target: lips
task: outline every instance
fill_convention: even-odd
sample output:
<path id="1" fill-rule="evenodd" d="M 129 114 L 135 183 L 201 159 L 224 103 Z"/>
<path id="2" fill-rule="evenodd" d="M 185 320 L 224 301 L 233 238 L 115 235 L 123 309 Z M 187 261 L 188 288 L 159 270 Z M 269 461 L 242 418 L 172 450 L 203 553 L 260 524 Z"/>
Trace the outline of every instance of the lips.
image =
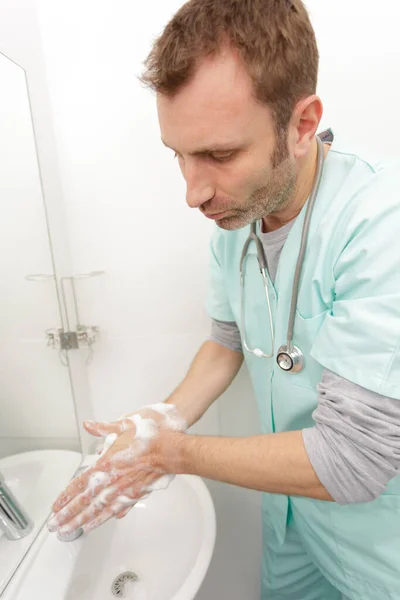
<path id="1" fill-rule="evenodd" d="M 215 213 L 211 214 L 205 213 L 204 214 L 207 218 L 215 220 L 222 218 L 223 216 L 227 214 L 228 211 L 223 211 L 225 212 Z"/>

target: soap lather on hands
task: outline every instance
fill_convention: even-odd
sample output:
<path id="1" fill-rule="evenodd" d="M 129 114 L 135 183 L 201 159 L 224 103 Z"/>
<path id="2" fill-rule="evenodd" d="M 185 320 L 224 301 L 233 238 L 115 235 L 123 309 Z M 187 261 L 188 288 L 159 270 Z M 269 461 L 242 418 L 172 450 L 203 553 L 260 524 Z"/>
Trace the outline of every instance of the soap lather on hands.
<path id="1" fill-rule="evenodd" d="M 87 421 L 83 425 L 90 434 L 106 438 L 100 456 L 93 466 L 74 479 L 57 499 L 53 506 L 53 515 L 48 524 L 49 531 L 57 531 L 62 535 L 67 535 L 82 527 L 86 533 L 99 526 L 112 517 L 122 518 L 138 500 L 147 496 L 149 492 L 166 488 L 174 478 L 175 473 L 170 473 L 165 464 L 172 464 L 174 460 L 164 460 L 165 451 L 176 447 L 177 437 L 187 430 L 187 424 L 173 404 L 161 403 L 146 406 L 134 413 L 124 416 L 112 423 L 98 423 Z"/>

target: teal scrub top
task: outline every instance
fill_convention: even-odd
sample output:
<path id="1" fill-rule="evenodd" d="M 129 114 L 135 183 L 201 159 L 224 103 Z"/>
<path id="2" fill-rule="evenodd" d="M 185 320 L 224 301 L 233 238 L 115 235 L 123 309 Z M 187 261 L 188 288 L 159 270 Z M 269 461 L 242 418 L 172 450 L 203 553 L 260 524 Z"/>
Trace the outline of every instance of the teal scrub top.
<path id="1" fill-rule="evenodd" d="M 258 358 L 245 351 L 245 358 L 257 399 L 262 431 L 268 433 L 303 429 L 314 425 L 312 414 L 317 407 L 318 389 L 324 367 L 368 390 L 400 400 L 400 161 L 380 162 L 363 150 L 357 151 L 335 133 L 334 140 L 325 162 L 321 185 L 312 216 L 308 241 L 300 282 L 295 321 L 293 342 L 305 355 L 305 368 L 299 373 L 285 373 L 276 365 L 276 351 L 286 340 L 294 274 L 299 252 L 307 202 L 291 230 L 282 252 L 274 285 L 268 281 L 275 334 L 275 355 L 272 359 Z M 240 298 L 240 257 L 251 227 L 247 226 L 235 231 L 225 231 L 216 227 L 210 243 L 210 285 L 206 304 L 209 315 L 216 320 L 236 322 L 242 333 Z M 258 267 L 255 245 L 249 247 L 245 278 L 246 340 L 251 348 L 260 348 L 266 353 L 271 352 L 271 335 L 263 281 Z M 286 496 L 266 494 L 263 503 L 264 511 L 270 513 L 277 535 L 284 540 L 288 501 Z M 303 509 L 313 511 L 313 503 L 320 502 L 321 510 L 331 511 L 334 504 L 306 499 Z M 388 493 L 400 494 L 400 477 L 388 484 Z"/>

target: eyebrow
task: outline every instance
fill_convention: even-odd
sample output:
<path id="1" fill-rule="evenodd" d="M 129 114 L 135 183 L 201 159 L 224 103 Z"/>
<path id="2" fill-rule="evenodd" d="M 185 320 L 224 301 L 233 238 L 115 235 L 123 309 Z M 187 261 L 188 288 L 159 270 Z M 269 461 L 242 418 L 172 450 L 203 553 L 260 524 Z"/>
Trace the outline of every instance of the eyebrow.
<path id="1" fill-rule="evenodd" d="M 188 153 L 190 157 L 191 156 L 195 156 L 207 154 L 209 153 L 229 151 L 237 150 L 243 148 L 246 144 L 242 144 L 238 146 L 232 142 L 231 144 L 215 144 L 209 147 L 200 148 L 192 152 Z M 162 143 L 168 148 L 176 152 L 178 152 L 174 148 L 170 147 L 162 138 Z"/>

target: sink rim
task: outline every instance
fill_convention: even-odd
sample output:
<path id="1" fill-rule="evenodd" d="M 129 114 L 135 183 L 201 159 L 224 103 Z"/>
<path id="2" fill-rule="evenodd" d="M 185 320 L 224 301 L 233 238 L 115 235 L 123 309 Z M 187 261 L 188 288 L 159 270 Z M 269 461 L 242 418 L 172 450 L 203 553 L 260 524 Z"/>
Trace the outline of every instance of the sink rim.
<path id="1" fill-rule="evenodd" d="M 211 494 L 203 479 L 195 475 L 180 474 L 176 476 L 189 484 L 195 492 L 199 502 L 203 519 L 208 526 L 203 529 L 204 534 L 201 543 L 201 548 L 193 564 L 192 569 L 175 594 L 169 600 L 193 600 L 200 589 L 210 565 L 214 551 L 216 536 L 216 517 L 215 508 Z M 24 580 L 29 574 L 30 570 L 35 568 L 36 560 L 48 538 L 55 535 L 48 531 L 47 527 L 43 526 L 42 530 L 37 536 L 11 580 L 4 590 L 4 600 L 10 600 L 15 597 L 27 597 L 28 590 L 23 592 Z M 169 493 L 166 489 L 164 493 Z"/>
<path id="2" fill-rule="evenodd" d="M 57 484 L 51 492 L 46 484 L 40 492 L 46 499 L 47 507 L 41 500 L 39 505 L 37 499 L 31 504 L 29 494 L 27 500 L 23 501 L 23 506 L 34 522 L 34 528 L 29 535 L 15 542 L 8 542 L 4 536 L 0 536 L 0 546 L 4 549 L 8 550 L 7 559 L 4 564 L 4 572 L 0 574 L 0 597 L 7 596 L 7 592 L 15 580 L 19 580 L 19 573 L 27 568 L 32 563 L 44 539 L 43 532 L 47 529 L 45 526 L 51 513 L 51 502 L 58 488 L 67 485 L 76 469 L 82 461 L 82 454 L 76 451 L 59 449 L 41 449 L 37 450 L 19 452 L 0 458 L 0 469 L 29 468 L 30 461 L 39 461 L 43 467 L 42 475 L 45 474 L 51 488 L 54 481 L 53 476 L 49 479 L 55 464 L 57 464 Z M 10 489 L 18 496 L 19 494 L 13 484 Z M 41 507 L 39 511 L 33 510 L 39 506 Z M 11 482 L 6 478 L 6 484 Z"/>
<path id="3" fill-rule="evenodd" d="M 200 476 L 182 474 L 177 476 L 188 482 L 194 489 L 197 493 L 204 515 L 205 522 L 210 523 L 210 527 L 205 528 L 205 534 L 201 549 L 191 572 L 177 592 L 170 600 L 184 600 L 193 599 L 198 592 L 203 582 L 210 565 L 214 551 L 216 536 L 216 518 L 215 507 L 209 490 L 203 480 Z"/>

